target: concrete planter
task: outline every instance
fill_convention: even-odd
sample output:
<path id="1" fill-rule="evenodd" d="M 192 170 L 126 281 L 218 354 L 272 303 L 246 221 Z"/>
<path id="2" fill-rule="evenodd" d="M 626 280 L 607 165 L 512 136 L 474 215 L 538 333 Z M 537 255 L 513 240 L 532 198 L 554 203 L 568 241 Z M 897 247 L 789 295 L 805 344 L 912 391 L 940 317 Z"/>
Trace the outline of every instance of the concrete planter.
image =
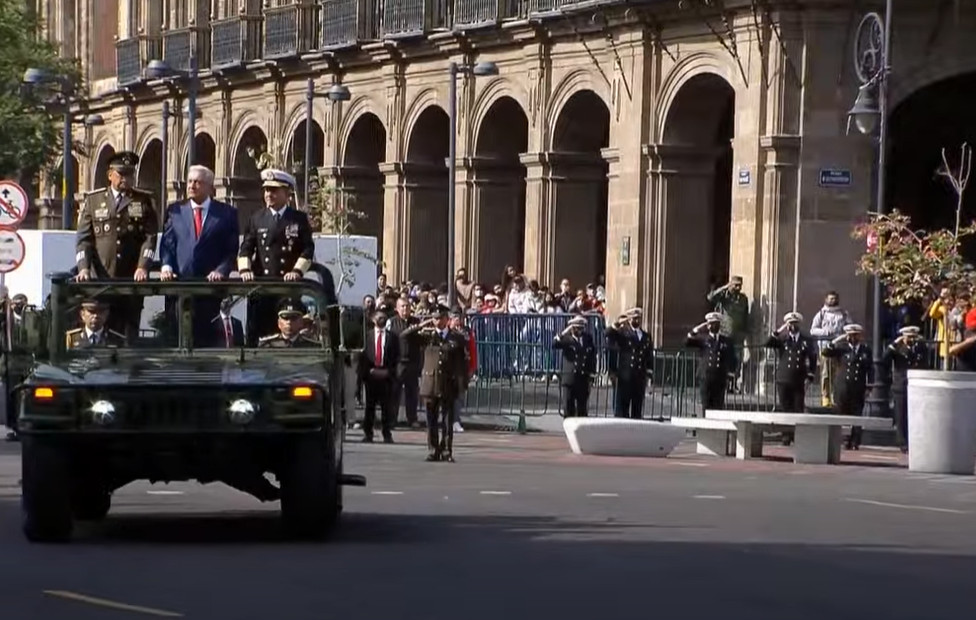
<path id="1" fill-rule="evenodd" d="M 908 372 L 908 415 L 909 471 L 944 474 L 973 475 L 976 468 L 976 373 L 917 370 Z"/>
<path id="2" fill-rule="evenodd" d="M 586 418 L 566 418 L 563 423 L 564 431 L 574 454 L 611 456 L 667 457 L 684 438 L 686 434 L 684 429 L 662 422 L 612 418 Z"/>

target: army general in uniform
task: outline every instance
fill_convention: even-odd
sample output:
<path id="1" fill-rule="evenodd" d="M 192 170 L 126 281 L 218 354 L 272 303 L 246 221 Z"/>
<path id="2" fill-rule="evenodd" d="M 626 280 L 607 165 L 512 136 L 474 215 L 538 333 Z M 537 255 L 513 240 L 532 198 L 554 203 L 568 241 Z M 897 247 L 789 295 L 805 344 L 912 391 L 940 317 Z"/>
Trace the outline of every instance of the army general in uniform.
<path id="1" fill-rule="evenodd" d="M 304 318 L 308 311 L 300 299 L 284 299 L 279 302 L 277 313 L 277 333 L 263 337 L 259 341 L 259 348 L 314 348 L 320 346 L 320 342 L 303 333 Z"/>
<path id="2" fill-rule="evenodd" d="M 66 331 L 66 349 L 76 349 L 114 347 L 123 347 L 125 343 L 125 336 L 106 327 L 110 310 L 106 303 L 97 300 L 89 299 L 83 301 L 80 305 L 80 316 L 82 327 Z"/>
<path id="3" fill-rule="evenodd" d="M 725 408 L 725 397 L 730 376 L 735 374 L 737 363 L 737 358 L 734 341 L 728 336 L 721 334 L 723 316 L 715 311 L 705 315 L 705 321 L 692 329 L 687 335 L 686 347 L 699 349 L 703 354 L 698 373 L 699 377 L 703 410 L 720 410 Z"/>
<path id="4" fill-rule="evenodd" d="M 280 278 L 289 281 L 301 280 L 312 265 L 314 257 L 314 245 L 311 226 L 306 214 L 290 206 L 296 182 L 294 176 L 281 170 L 265 169 L 261 174 L 266 207 L 254 213 L 245 224 L 237 261 L 238 270 L 243 281 L 251 281 L 256 277 Z M 250 326 L 247 333 L 254 334 L 269 333 L 274 327 L 274 310 L 277 300 L 267 297 L 257 299 L 248 313 Z"/>
<path id="5" fill-rule="evenodd" d="M 424 349 L 422 370 L 419 393 L 425 404 L 427 418 L 428 444 L 427 461 L 442 461 L 453 462 L 453 427 L 455 420 L 455 404 L 467 385 L 469 379 L 466 353 L 468 346 L 467 336 L 459 331 L 449 329 L 449 308 L 439 305 L 435 317 L 416 325 L 409 326 L 401 332 L 401 338 L 408 338 L 416 333 Z"/>
<path id="6" fill-rule="evenodd" d="M 159 228 L 159 218 L 151 192 L 134 187 L 134 173 L 140 158 L 134 152 L 123 151 L 114 155 L 109 162 L 108 178 L 110 185 L 86 195 L 78 217 L 76 248 L 77 280 L 84 281 L 101 278 L 129 278 L 144 282 L 154 259 Z M 132 339 L 138 335 L 143 304 L 141 297 L 117 297 L 105 299 L 111 308 L 108 327 Z"/>
<path id="7" fill-rule="evenodd" d="M 568 327 L 554 338 L 553 347 L 561 353 L 562 363 L 560 382 L 563 399 L 563 416 L 568 417 L 586 417 L 588 413 L 588 403 L 592 380 L 596 373 L 596 349 L 592 336 L 584 331 L 588 322 L 582 317 L 574 317 L 568 323 Z"/>

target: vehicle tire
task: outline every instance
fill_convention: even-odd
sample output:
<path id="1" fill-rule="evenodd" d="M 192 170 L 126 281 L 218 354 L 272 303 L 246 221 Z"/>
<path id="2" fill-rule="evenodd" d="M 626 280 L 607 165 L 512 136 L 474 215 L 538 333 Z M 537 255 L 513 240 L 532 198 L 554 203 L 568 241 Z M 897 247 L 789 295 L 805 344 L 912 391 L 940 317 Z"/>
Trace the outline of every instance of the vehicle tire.
<path id="1" fill-rule="evenodd" d="M 280 480 L 282 521 L 286 535 L 293 538 L 310 539 L 322 539 L 330 535 L 338 522 L 339 510 L 338 476 L 331 438 L 316 434 L 297 437 L 293 440 Z"/>
<path id="2" fill-rule="evenodd" d="M 71 503 L 74 519 L 81 521 L 100 521 L 106 517 L 111 507 L 111 494 L 98 488 L 84 487 L 76 487 L 72 494 Z"/>
<path id="3" fill-rule="evenodd" d="M 45 441 L 31 436 L 24 436 L 22 440 L 22 505 L 23 531 L 26 538 L 32 542 L 69 542 L 73 527 L 68 466 L 66 460 L 56 447 Z"/>

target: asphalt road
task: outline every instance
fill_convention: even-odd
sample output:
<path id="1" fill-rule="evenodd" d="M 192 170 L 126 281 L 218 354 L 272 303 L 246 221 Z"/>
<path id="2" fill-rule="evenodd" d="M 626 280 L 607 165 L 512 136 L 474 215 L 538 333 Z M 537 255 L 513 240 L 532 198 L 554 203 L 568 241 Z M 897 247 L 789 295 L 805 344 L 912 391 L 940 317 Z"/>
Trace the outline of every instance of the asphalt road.
<path id="1" fill-rule="evenodd" d="M 263 505 L 222 486 L 134 484 L 118 492 L 108 521 L 80 530 L 71 546 L 30 545 L 21 537 L 17 504 L 19 461 L 16 444 L 0 445 L 0 617 L 11 620 L 53 618 L 72 620 L 177 617 L 211 620 L 288 619 L 438 620 L 694 618 L 935 620 L 972 614 L 976 542 L 976 478 L 914 475 L 895 467 L 899 455 L 888 452 L 856 455 L 861 464 L 829 467 L 797 466 L 784 461 L 743 462 L 680 455 L 664 460 L 573 457 L 560 437 L 465 433 L 454 464 L 426 463 L 419 433 L 400 433 L 398 446 L 351 444 L 347 469 L 369 476 L 369 488 L 347 490 L 343 528 L 333 541 L 321 544 L 292 544 L 279 539 L 274 505 Z"/>

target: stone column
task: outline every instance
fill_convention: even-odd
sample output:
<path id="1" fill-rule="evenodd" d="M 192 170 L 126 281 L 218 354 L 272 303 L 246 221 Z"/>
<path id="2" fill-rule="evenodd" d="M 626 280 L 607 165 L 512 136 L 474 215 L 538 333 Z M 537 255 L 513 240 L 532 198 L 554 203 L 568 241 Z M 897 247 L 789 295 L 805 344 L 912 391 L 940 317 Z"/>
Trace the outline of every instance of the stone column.
<path id="1" fill-rule="evenodd" d="M 406 239 L 404 256 L 407 262 L 404 271 L 406 279 L 426 281 L 436 287 L 447 281 L 447 196 L 443 189 L 446 183 L 446 168 L 438 165 L 413 163 L 405 163 L 405 185 L 404 208 L 407 215 L 405 223 Z"/>
<path id="2" fill-rule="evenodd" d="M 599 153 L 550 153 L 550 166 L 552 214 L 551 224 L 552 246 L 551 268 L 541 282 L 551 285 L 563 278 L 568 278 L 575 288 L 582 288 L 604 270 L 606 261 L 598 259 L 607 242 L 605 231 L 599 232 L 604 224 L 607 211 L 607 172 L 605 159 Z"/>
<path id="3" fill-rule="evenodd" d="M 550 199 L 550 162 L 548 153 L 535 152 L 520 154 L 520 161 L 526 168 L 524 265 L 523 272 L 530 278 L 535 278 L 543 282 L 552 282 L 552 277 L 553 205 Z"/>
<path id="4" fill-rule="evenodd" d="M 522 269 L 524 247 L 527 238 L 525 226 L 525 183 L 521 166 L 513 166 L 509 163 L 490 159 L 469 159 L 465 165 L 466 191 L 466 208 L 464 214 L 465 261 L 457 265 L 466 265 L 473 280 L 490 284 L 499 279 L 505 266 L 511 264 Z"/>
<path id="5" fill-rule="evenodd" d="M 384 264 L 383 268 L 388 277 L 388 281 L 398 283 L 406 278 L 406 254 L 409 220 L 406 208 L 406 193 L 404 167 L 399 161 L 380 164 L 380 172 L 384 175 L 383 194 L 383 229 L 382 233 L 383 243 L 382 260 Z"/>

